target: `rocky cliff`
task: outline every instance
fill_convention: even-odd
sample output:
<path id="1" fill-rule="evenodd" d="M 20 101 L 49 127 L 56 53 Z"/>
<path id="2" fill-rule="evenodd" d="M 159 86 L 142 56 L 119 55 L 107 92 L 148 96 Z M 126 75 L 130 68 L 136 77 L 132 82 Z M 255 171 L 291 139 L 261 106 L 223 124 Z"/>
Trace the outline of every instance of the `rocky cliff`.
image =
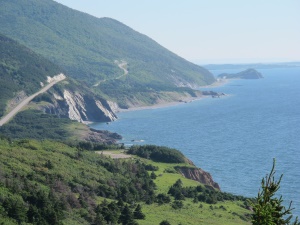
<path id="1" fill-rule="evenodd" d="M 215 182 L 214 181 L 212 177 L 209 173 L 205 171 L 200 168 L 184 167 L 175 167 L 175 169 L 185 177 L 199 182 L 203 184 L 211 186 L 219 190 L 220 190 L 220 186 Z"/>
<path id="2" fill-rule="evenodd" d="M 97 122 L 108 122 L 116 120 L 117 118 L 112 108 L 114 106 L 113 103 L 96 97 L 92 95 L 81 92 L 77 90 L 75 91 L 68 89 L 64 89 L 59 91 L 52 90 L 49 94 L 51 95 L 51 102 L 46 105 L 42 105 L 41 108 L 44 112 L 56 115 L 60 117 L 66 117 L 79 122 L 90 122 L 88 121 Z"/>

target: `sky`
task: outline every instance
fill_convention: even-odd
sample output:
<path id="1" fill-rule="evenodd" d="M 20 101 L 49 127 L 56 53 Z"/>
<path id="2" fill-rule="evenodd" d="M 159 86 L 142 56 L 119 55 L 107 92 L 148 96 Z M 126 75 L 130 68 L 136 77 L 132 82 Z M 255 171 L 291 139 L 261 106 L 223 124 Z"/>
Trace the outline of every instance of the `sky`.
<path id="1" fill-rule="evenodd" d="M 263 63 L 296 61 L 300 62 L 300 0 L 150 0 L 54 0 L 60 3 L 74 9 L 99 17 L 110 17 L 123 23 L 137 31 L 150 37 L 160 44 L 183 58 L 198 64 L 221 63 Z"/>

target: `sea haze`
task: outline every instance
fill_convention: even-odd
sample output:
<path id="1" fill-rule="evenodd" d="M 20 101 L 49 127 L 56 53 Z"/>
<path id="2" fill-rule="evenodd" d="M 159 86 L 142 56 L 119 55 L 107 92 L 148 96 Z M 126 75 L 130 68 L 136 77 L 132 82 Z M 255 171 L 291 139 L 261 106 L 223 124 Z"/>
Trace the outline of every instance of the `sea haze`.
<path id="1" fill-rule="evenodd" d="M 276 158 L 277 177 L 284 173 L 280 193 L 287 202 L 293 199 L 294 214 L 300 215 L 300 130 L 300 68 L 293 68 L 259 69 L 265 79 L 251 80 L 232 80 L 224 86 L 206 89 L 227 93 L 227 96 L 220 98 L 205 98 L 201 100 L 164 108 L 125 112 L 118 114 L 119 120 L 108 125 L 103 123 L 94 124 L 90 126 L 97 129 L 105 129 L 119 133 L 125 138 L 121 141 L 127 144 L 152 144 L 168 146 L 179 149 L 198 166 L 211 173 L 214 179 L 218 183 L 223 191 L 255 198 L 259 189 L 261 180 L 271 169 L 273 158 Z M 216 75 L 226 72 L 240 72 L 231 70 L 211 70 Z M 141 142 L 131 142 L 135 140 Z"/>

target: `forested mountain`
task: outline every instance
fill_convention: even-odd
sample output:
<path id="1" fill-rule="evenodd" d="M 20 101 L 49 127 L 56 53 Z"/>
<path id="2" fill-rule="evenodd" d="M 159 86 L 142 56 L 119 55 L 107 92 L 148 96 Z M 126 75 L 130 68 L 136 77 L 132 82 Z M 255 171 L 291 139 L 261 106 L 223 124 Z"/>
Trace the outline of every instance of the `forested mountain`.
<path id="1" fill-rule="evenodd" d="M 0 31 L 32 49 L 67 70 L 67 75 L 86 82 L 89 86 L 94 88 L 104 96 L 116 99 L 124 98 L 124 93 L 128 93 L 128 98 L 133 98 L 140 95 L 145 96 L 158 91 L 180 91 L 176 87 L 194 87 L 211 83 L 215 80 L 210 72 L 203 68 L 187 61 L 167 50 L 148 37 L 137 32 L 117 21 L 109 18 L 97 18 L 68 8 L 51 0 L 0 0 Z M 113 86 L 115 91 L 110 91 Z"/>
<path id="2" fill-rule="evenodd" d="M 52 77 L 64 71 L 58 66 L 24 46 L 9 38 L 1 34 L 0 36 L 0 118 L 4 115 L 5 111 L 9 111 L 25 98 L 41 89 L 43 85 L 46 85 L 48 77 Z M 64 82 L 57 84 L 47 92 L 35 98 L 33 102 L 44 102 L 36 107 L 48 113 L 55 114 L 60 117 L 69 118 L 80 122 L 88 120 L 97 121 L 110 121 L 116 118 L 110 107 L 109 103 L 98 94 L 93 92 L 85 85 L 72 79 L 68 79 Z"/>
<path id="3" fill-rule="evenodd" d="M 38 55 L 31 50 L 21 45 L 15 41 L 5 36 L 0 34 L 0 103 L 0 117 L 3 115 L 6 107 L 7 101 L 15 97 L 18 93 L 22 93 L 26 95 L 29 95 L 37 91 L 41 88 L 41 82 L 46 84 L 47 76 L 52 77 L 62 72 L 63 70 L 54 64 L 39 55 Z"/>

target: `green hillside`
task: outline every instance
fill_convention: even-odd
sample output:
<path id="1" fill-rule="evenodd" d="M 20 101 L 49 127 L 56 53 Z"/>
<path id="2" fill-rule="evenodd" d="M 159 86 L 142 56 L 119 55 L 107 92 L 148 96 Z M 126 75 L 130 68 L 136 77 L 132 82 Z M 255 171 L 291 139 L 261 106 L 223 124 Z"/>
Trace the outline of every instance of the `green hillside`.
<path id="1" fill-rule="evenodd" d="M 133 97 L 135 93 L 141 93 L 148 96 L 150 92 L 165 91 L 176 91 L 178 87 L 186 87 L 210 84 L 215 80 L 212 74 L 203 68 L 187 61 L 167 50 L 151 39 L 133 30 L 127 26 L 115 20 L 108 18 L 97 18 L 68 8 L 51 0 L 28 0 L 24 1 L 14 0 L 1 0 L 0 5 L 0 32 L 13 38 L 64 68 L 70 76 L 86 82 L 90 86 L 98 84 L 95 89 L 104 95 L 117 99 L 121 96 L 118 92 L 132 92 Z M 112 87 L 118 91 L 110 92 Z M 126 69 L 129 73 L 124 75 Z"/>
<path id="2" fill-rule="evenodd" d="M 0 34 L 0 103 L 0 118 L 4 113 L 7 105 L 7 101 L 11 99 L 16 96 L 18 92 L 24 91 L 27 96 L 37 91 L 41 88 L 41 82 L 46 83 L 47 77 L 48 76 L 52 77 L 62 72 L 62 69 L 52 63 L 39 55 L 38 55 L 31 50 L 21 45 L 15 41 L 5 36 Z"/>
<path id="3" fill-rule="evenodd" d="M 169 172 L 175 166 L 184 164 L 159 163 L 140 158 L 124 159 L 112 159 L 102 154 L 98 154 L 87 150 L 88 145 L 75 145 L 71 146 L 52 141 L 20 140 L 12 140 L 0 137 L 0 224 L 68 224 L 72 225 L 81 224 L 158 224 L 163 220 L 167 220 L 176 225 L 180 223 L 185 224 L 248 225 L 250 211 L 245 208 L 244 199 L 240 197 L 220 192 L 183 177 L 179 173 Z M 215 202 L 207 203 L 211 198 L 217 198 Z M 177 197 L 176 192 L 181 193 Z"/>

